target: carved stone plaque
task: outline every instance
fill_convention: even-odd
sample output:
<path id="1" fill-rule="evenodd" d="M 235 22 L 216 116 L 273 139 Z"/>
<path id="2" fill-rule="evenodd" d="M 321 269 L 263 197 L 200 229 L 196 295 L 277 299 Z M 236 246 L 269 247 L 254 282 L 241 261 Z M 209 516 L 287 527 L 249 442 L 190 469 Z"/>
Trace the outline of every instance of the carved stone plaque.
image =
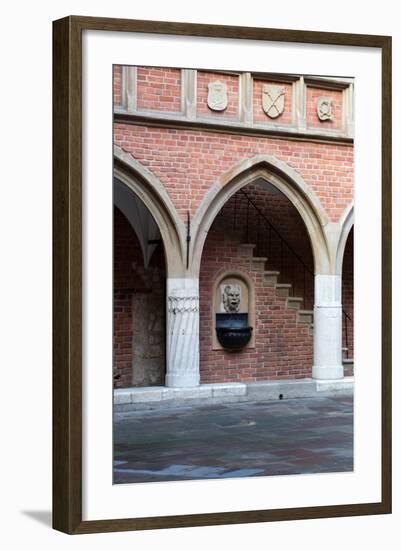
<path id="1" fill-rule="evenodd" d="M 284 111 L 285 99 L 285 89 L 281 86 L 266 84 L 264 84 L 262 90 L 262 104 L 264 112 L 271 118 L 276 118 L 280 116 Z"/>
<path id="2" fill-rule="evenodd" d="M 227 84 L 218 82 L 213 82 L 208 84 L 208 92 L 207 103 L 209 108 L 215 111 L 222 111 L 227 108 L 228 103 Z"/>
<path id="3" fill-rule="evenodd" d="M 319 120 L 324 121 L 328 120 L 332 120 L 333 116 L 332 111 L 332 104 L 333 102 L 331 98 L 327 97 L 319 97 L 317 101 L 317 112 Z"/>

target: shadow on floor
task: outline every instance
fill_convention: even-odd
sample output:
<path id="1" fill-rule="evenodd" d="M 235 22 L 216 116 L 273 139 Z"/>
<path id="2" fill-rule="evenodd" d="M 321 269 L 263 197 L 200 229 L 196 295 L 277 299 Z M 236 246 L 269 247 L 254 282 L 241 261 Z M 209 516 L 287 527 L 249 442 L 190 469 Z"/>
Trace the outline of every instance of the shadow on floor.
<path id="1" fill-rule="evenodd" d="M 52 514 L 50 510 L 22 510 L 21 513 L 30 518 L 41 524 L 51 528 L 52 526 Z"/>

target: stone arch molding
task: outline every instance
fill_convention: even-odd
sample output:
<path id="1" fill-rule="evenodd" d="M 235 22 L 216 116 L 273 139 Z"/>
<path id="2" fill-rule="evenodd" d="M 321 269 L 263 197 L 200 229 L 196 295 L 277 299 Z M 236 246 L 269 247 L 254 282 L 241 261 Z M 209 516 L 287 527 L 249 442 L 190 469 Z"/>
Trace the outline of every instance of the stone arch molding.
<path id="1" fill-rule="evenodd" d="M 165 250 L 167 273 L 168 277 L 185 277 L 184 257 L 185 227 L 163 185 L 158 178 L 131 155 L 114 145 L 114 176 L 129 188 L 141 199 L 152 215 L 160 231 Z"/>
<path id="2" fill-rule="evenodd" d="M 348 206 L 343 213 L 338 223 L 339 227 L 339 231 L 338 240 L 336 248 L 335 271 L 337 275 L 342 275 L 342 270 L 343 260 L 347 241 L 350 231 L 354 224 L 354 204 L 352 201 Z"/>
<path id="3" fill-rule="evenodd" d="M 258 179 L 264 179 L 273 185 L 287 197 L 298 211 L 303 220 L 310 238 L 314 259 L 315 273 L 324 274 L 332 274 L 332 263 L 328 236 L 325 229 L 330 225 L 327 216 L 318 198 L 297 172 L 285 163 L 270 155 L 258 155 L 241 162 L 225 173 L 215 182 L 206 195 L 195 215 L 192 225 L 193 242 L 191 270 L 196 276 L 199 272 L 202 253 L 207 234 L 217 214 L 230 197 L 246 185 Z"/>

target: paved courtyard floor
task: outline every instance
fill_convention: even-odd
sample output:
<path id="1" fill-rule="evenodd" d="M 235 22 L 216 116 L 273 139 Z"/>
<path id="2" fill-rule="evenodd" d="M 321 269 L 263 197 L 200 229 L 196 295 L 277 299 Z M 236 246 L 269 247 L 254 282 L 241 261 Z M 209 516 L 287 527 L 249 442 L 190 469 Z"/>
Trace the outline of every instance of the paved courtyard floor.
<path id="1" fill-rule="evenodd" d="M 114 483 L 122 483 L 280 475 L 338 472 L 353 471 L 353 396 L 332 396 L 251 403 L 235 403 L 205 406 L 194 406 L 171 408 L 165 410 L 116 413 L 114 417 Z"/>

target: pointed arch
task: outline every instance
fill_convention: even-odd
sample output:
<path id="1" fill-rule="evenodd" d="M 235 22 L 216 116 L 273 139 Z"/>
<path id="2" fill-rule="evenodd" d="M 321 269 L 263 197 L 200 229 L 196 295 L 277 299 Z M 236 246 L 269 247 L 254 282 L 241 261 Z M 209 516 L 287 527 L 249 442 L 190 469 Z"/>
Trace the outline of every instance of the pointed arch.
<path id="1" fill-rule="evenodd" d="M 192 225 L 193 241 L 191 270 L 195 274 L 199 272 L 201 258 L 203 248 L 207 234 L 216 216 L 228 199 L 243 187 L 257 179 L 263 179 L 273 185 L 286 196 L 298 211 L 304 223 L 310 238 L 314 259 L 315 273 L 329 274 L 331 265 L 329 247 L 325 229 L 329 222 L 326 214 L 318 198 L 297 172 L 285 163 L 270 155 L 257 155 L 239 163 L 219 178 L 210 189 L 196 212 Z"/>
<path id="2" fill-rule="evenodd" d="M 147 168 L 143 166 L 140 162 L 117 146 L 114 146 L 114 177 L 124 184 L 135 193 L 148 209 L 159 229 L 163 242 L 165 251 L 168 277 L 183 277 L 185 273 L 184 254 L 185 227 L 163 185 L 157 177 Z"/>
<path id="3" fill-rule="evenodd" d="M 350 231 L 354 224 L 354 204 L 352 201 L 347 207 L 343 213 L 339 221 L 340 231 L 336 251 L 336 255 L 335 264 L 336 274 L 341 275 L 344 255 L 346 244 Z"/>

